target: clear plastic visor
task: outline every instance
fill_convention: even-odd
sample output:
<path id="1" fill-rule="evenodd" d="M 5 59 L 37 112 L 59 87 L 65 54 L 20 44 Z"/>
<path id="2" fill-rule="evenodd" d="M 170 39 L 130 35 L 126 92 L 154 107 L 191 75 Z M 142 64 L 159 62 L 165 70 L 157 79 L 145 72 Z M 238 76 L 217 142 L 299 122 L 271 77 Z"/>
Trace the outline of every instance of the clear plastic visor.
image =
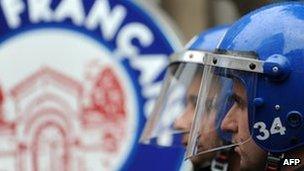
<path id="1" fill-rule="evenodd" d="M 172 64 L 168 67 L 166 75 L 162 89 L 160 94 L 145 126 L 144 131 L 141 136 L 140 142 L 146 144 L 150 144 L 160 146 L 185 146 L 187 145 L 190 128 L 193 120 L 194 112 L 201 81 L 203 69 L 202 65 L 198 64 L 192 63 L 177 62 Z"/>
<path id="2" fill-rule="evenodd" d="M 255 85 L 256 73 L 220 67 L 205 65 L 201 82 L 198 99 L 193 122 L 190 133 L 190 137 L 185 157 L 188 158 L 208 153 L 226 149 L 227 150 L 246 143 L 251 139 L 248 123 L 248 97 L 254 95 Z M 248 95 L 246 90 L 251 90 Z"/>

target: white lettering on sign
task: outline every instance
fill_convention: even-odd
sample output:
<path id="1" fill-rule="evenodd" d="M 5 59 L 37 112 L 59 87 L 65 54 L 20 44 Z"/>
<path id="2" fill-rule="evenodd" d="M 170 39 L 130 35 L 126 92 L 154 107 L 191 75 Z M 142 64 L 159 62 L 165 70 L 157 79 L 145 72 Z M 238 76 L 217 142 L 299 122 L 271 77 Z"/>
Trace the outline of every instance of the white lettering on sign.
<path id="1" fill-rule="evenodd" d="M 19 0 L 0 0 L 1 9 L 4 13 L 4 17 L 9 28 L 16 29 L 22 25 L 22 20 L 21 16 L 24 12 L 28 12 L 29 21 L 33 23 L 46 22 L 61 22 L 66 19 L 70 19 L 72 23 L 78 26 L 82 26 L 89 30 L 99 29 L 100 33 L 106 41 L 112 41 L 116 37 L 117 48 L 115 51 L 116 56 L 129 59 L 132 67 L 141 71 L 139 80 L 142 86 L 143 86 L 142 93 L 147 99 L 145 106 L 146 114 L 148 109 L 154 102 L 156 92 L 159 92 L 160 87 L 160 83 L 153 83 L 154 79 L 158 76 L 167 63 L 166 56 L 165 54 L 151 54 L 141 55 L 140 48 L 139 46 L 146 48 L 153 44 L 154 36 L 150 28 L 141 23 L 135 22 L 130 22 L 123 26 L 122 25 L 123 21 L 126 19 L 127 11 L 125 7 L 121 5 L 116 5 L 111 7 L 108 0 L 96 0 L 92 6 L 88 11 L 86 16 L 83 4 L 84 0 L 61 0 L 54 10 L 51 7 L 52 0 L 29 0 L 25 1 Z M 132 40 L 137 40 L 139 45 L 132 44 Z M 24 8 L 26 7 L 25 3 L 27 1 L 28 9 Z M 157 66 L 152 69 L 153 66 Z"/>
<path id="2" fill-rule="evenodd" d="M 9 156 L 0 160 L 0 170 L 31 170 L 35 168 L 43 170 L 88 170 L 118 170 L 127 160 L 128 154 L 132 153 L 130 145 L 136 145 L 136 131 L 139 127 L 138 114 L 143 112 L 147 116 L 161 87 L 161 75 L 167 63 L 167 54 L 172 50 L 169 44 L 178 44 L 178 40 L 173 41 L 167 40 L 166 32 L 166 27 L 160 28 L 137 2 L 129 2 L 110 0 L 0 0 L 0 5 L 3 33 L 13 38 L 8 41 L 4 40 L 0 49 L 1 56 L 8 56 L 0 60 L 2 70 L 9 70 L 18 68 L 18 72 L 0 72 L 11 74 L 1 77 L 0 95 L 5 95 L 0 102 L 7 120 L 1 123 L 1 130 L 8 128 L 11 132 L 1 139 L 13 150 L 5 151 Z M 160 47 L 156 42 L 165 43 L 164 47 Z M 110 160 L 112 155 L 118 160 Z M 166 135 L 167 141 L 173 138 Z M 2 120 L 2 110 L 0 110 L 0 119 Z M 15 162 L 19 159 L 26 162 Z M 22 115 L 26 113 L 26 117 L 18 117 Z"/>
<path id="3" fill-rule="evenodd" d="M 79 0 L 65 0 L 60 3 L 55 12 L 54 17 L 56 21 L 62 21 L 66 19 L 66 18 L 70 18 L 73 22 L 74 24 L 78 25 L 82 25 L 83 22 L 85 17 L 84 16 L 84 10 L 82 4 L 83 3 Z"/>
<path id="4" fill-rule="evenodd" d="M 105 39 L 105 40 L 109 40 L 113 39 L 126 16 L 126 8 L 120 5 L 117 5 L 111 9 L 108 0 L 96 0 L 87 15 L 85 17 L 84 8 L 81 0 L 62 0 L 56 8 L 57 9 L 51 9 L 51 0 L 28 0 L 28 14 L 29 18 L 32 23 L 56 21 L 54 22 L 60 22 L 66 19 L 71 19 L 74 24 L 80 26 L 85 26 L 88 30 L 96 29 L 99 25 L 101 33 Z M 26 11 L 24 2 L 21 0 L 1 0 L 1 7 L 5 17 L 8 26 L 12 29 L 18 28 L 22 23 L 21 17 L 20 15 Z"/>
<path id="5" fill-rule="evenodd" d="M 30 20 L 34 23 L 43 22 L 41 21 L 48 22 L 52 20 L 52 12 L 50 8 L 51 0 L 28 0 L 29 16 Z"/>
<path id="6" fill-rule="evenodd" d="M 20 14 L 25 10 L 25 6 L 22 1 L 18 0 L 2 0 L 1 2 L 0 0 L 1 7 L 4 14 L 5 18 L 7 21 L 9 27 L 11 28 L 15 28 L 19 27 L 21 23 Z"/>
<path id="7" fill-rule="evenodd" d="M 98 26 L 100 26 L 101 32 L 106 40 L 112 40 L 114 36 L 122 22 L 125 18 L 126 14 L 126 9 L 122 6 L 119 5 L 114 7 L 113 8 L 111 12 L 110 7 L 108 1 L 104 0 L 97 0 L 90 11 L 86 20 L 85 25 L 88 29 L 94 29 Z"/>
<path id="8" fill-rule="evenodd" d="M 120 32 L 117 37 L 117 44 L 119 51 L 117 52 L 121 55 L 130 57 L 134 57 L 138 54 L 140 53 L 135 45 L 133 45 L 131 41 L 135 39 L 139 41 L 140 45 L 143 47 L 147 47 L 153 43 L 154 39 L 153 35 L 149 29 L 144 25 L 140 23 L 130 23 L 122 28 Z"/>

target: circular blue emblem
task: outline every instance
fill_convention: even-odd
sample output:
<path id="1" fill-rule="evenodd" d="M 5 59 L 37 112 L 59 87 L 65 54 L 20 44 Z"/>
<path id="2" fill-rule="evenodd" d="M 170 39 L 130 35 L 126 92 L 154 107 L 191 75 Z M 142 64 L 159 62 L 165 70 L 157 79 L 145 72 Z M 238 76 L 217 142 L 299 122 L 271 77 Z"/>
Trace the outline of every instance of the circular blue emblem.
<path id="1" fill-rule="evenodd" d="M 154 101 L 160 88 L 162 78 L 168 55 L 181 47 L 180 41 L 171 29 L 154 9 L 140 1 L 101 0 L 4 0 L 0 2 L 0 74 L 0 103 L 3 109 L 0 113 L 1 125 L 0 132 L 10 132 L 1 138 L 1 142 L 7 143 L 9 147 L 0 150 L 9 152 L 0 163 L 0 169 L 25 170 L 76 170 L 80 168 L 86 170 L 166 170 L 178 169 L 182 155 L 180 150 L 172 149 L 160 149 L 139 145 L 137 142 L 150 108 Z M 26 162 L 17 162 L 20 157 Z M 171 167 L 168 162 L 173 163 Z"/>

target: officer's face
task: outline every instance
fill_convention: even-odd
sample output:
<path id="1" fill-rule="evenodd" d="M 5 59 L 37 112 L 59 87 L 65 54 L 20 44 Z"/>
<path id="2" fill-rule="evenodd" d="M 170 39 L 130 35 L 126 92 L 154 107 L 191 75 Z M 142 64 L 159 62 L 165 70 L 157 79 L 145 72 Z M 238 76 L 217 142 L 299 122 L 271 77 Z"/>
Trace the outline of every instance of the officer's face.
<path id="1" fill-rule="evenodd" d="M 189 133 L 194 115 L 194 112 L 198 94 L 200 86 L 200 77 L 196 77 L 190 87 L 187 93 L 186 108 L 186 109 L 182 115 L 176 120 L 174 125 L 176 129 L 178 129 L 187 132 L 183 137 L 183 143 L 186 148 L 187 144 Z M 215 147 L 214 143 L 216 143 L 220 142 L 219 138 L 214 130 L 215 130 L 214 126 L 215 122 L 215 114 L 211 114 L 213 115 L 209 115 L 203 119 L 202 124 L 205 127 L 201 130 L 199 146 L 199 151 L 204 151 L 211 148 L 210 147 Z M 215 153 L 208 153 L 206 154 L 194 157 L 191 158 L 192 163 L 195 165 L 199 165 L 205 162 L 209 161 L 214 157 Z M 212 98 L 207 100 L 212 101 Z M 209 131 L 213 129 L 213 132 Z"/>
<path id="2" fill-rule="evenodd" d="M 179 118 L 176 119 L 174 125 L 175 129 L 185 132 L 186 132 L 183 137 L 182 142 L 184 146 L 187 146 L 188 136 L 191 126 L 194 115 L 194 113 L 197 97 L 200 86 L 200 78 L 198 75 L 193 81 L 187 92 L 186 101 L 186 107 L 185 111 L 181 114 Z"/>
<path id="3" fill-rule="evenodd" d="M 240 156 L 240 166 L 241 170 L 263 170 L 264 162 L 266 157 L 266 153 L 255 144 L 250 135 L 248 121 L 247 100 L 247 96 L 246 91 L 243 85 L 238 81 L 234 81 L 233 90 L 233 94 L 232 98 L 235 100 L 233 105 L 225 117 L 220 128 L 224 131 L 230 132 L 233 134 L 232 141 L 234 143 L 240 143 L 245 142 L 235 148 L 235 152 Z"/>
<path id="4" fill-rule="evenodd" d="M 203 115 L 202 121 L 201 125 L 202 127 L 200 131 L 200 137 L 199 141 L 198 150 L 200 152 L 205 151 L 211 149 L 215 147 L 219 147 L 222 143 L 222 141 L 218 135 L 216 131 L 215 122 L 216 118 L 217 110 L 215 107 L 216 95 L 218 91 L 220 85 L 214 84 L 211 85 L 212 88 L 208 93 L 205 106 L 205 112 Z M 212 153 L 206 153 L 201 155 L 201 157 L 204 157 L 207 161 L 207 159 L 211 159 L 215 156 L 215 152 L 210 152 Z"/>

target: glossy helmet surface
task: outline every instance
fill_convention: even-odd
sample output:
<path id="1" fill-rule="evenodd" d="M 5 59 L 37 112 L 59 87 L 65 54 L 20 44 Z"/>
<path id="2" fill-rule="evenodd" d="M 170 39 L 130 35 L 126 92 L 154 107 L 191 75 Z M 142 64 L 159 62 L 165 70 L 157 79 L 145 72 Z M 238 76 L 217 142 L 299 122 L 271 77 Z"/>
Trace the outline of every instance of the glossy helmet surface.
<path id="1" fill-rule="evenodd" d="M 304 4 L 300 2 L 287 2 L 266 6 L 250 13 L 233 24 L 218 47 L 221 51 L 234 52 L 252 52 L 257 55 L 257 59 L 266 62 L 263 67 L 264 71 L 270 74 L 258 73 L 255 82 L 249 82 L 246 74 L 240 75 L 239 76 L 245 86 L 247 92 L 253 91 L 252 84 L 256 85 L 254 88 L 255 94 L 252 96 L 248 96 L 248 110 L 249 126 L 252 138 L 263 149 L 270 152 L 284 152 L 304 145 L 304 84 Z M 281 125 L 285 128 L 284 133 L 269 134 L 269 138 L 261 140 L 256 137 L 262 134 L 258 129 L 254 129 L 254 125 L 259 122 L 265 124 L 267 130 L 271 130 L 277 117 L 281 120 Z M 274 68 L 276 72 L 271 73 Z"/>
<path id="2" fill-rule="evenodd" d="M 186 48 L 188 48 L 190 50 L 196 50 L 211 51 L 211 52 L 215 50 L 217 46 L 222 39 L 229 28 L 229 25 L 224 25 L 220 26 L 214 27 L 202 32 L 197 36 L 192 39 L 187 45 Z"/>

